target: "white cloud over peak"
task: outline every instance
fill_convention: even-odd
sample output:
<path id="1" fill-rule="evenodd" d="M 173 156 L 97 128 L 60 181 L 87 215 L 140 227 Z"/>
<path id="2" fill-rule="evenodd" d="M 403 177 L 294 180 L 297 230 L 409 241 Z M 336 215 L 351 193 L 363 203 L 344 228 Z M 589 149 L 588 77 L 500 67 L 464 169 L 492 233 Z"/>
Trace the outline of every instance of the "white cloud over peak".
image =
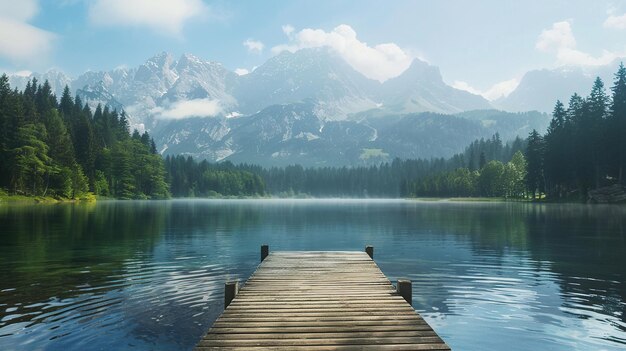
<path id="1" fill-rule="evenodd" d="M 12 74 L 12 75 L 20 77 L 26 77 L 24 78 L 30 77 L 33 73 L 32 71 L 26 70 L 20 70 L 22 71 L 17 71 Z"/>
<path id="2" fill-rule="evenodd" d="M 576 42 L 572 32 L 570 22 L 568 21 L 555 22 L 550 29 L 543 30 L 541 34 L 540 34 L 536 43 L 536 48 L 542 51 L 548 52 L 555 49 L 566 48 L 572 48 L 576 47 Z"/>
<path id="3" fill-rule="evenodd" d="M 207 98 L 201 98 L 203 99 L 184 100 L 175 102 L 166 108 L 160 107 L 154 108 L 151 112 L 159 119 L 173 119 L 175 120 L 193 117 L 213 117 L 223 112 L 218 100 L 214 100 Z"/>
<path id="4" fill-rule="evenodd" d="M 608 64 L 621 55 L 604 49 L 600 56 L 595 56 L 577 49 L 577 44 L 573 34 L 570 21 L 555 22 L 550 29 L 544 29 L 539 36 L 535 46 L 539 51 L 556 54 L 556 61 L 557 65 L 564 66 L 570 65 L 577 66 L 599 66 Z"/>
<path id="5" fill-rule="evenodd" d="M 612 14 L 610 14 L 608 18 L 604 21 L 603 25 L 605 28 L 620 29 L 626 29 L 626 14 L 621 15 L 617 16 Z"/>
<path id="6" fill-rule="evenodd" d="M 181 35 L 182 29 L 185 23 L 190 19 L 207 14 L 209 10 L 202 0 L 95 0 L 89 8 L 89 19 L 95 25 L 108 27 L 123 26 L 147 27 L 159 33 L 176 36 Z"/>
<path id="7" fill-rule="evenodd" d="M 21 0 L 19 1 L 0 1 L 0 56 L 8 59 L 18 64 L 31 63 L 41 63 L 42 59 L 48 56 L 57 37 L 56 34 L 38 28 L 27 23 L 39 12 L 39 6 L 37 0 Z"/>
<path id="8" fill-rule="evenodd" d="M 509 80 L 503 81 L 495 84 L 487 90 L 480 90 L 473 87 L 468 83 L 463 81 L 453 81 L 452 87 L 457 89 L 466 91 L 476 95 L 480 95 L 489 101 L 493 101 L 499 98 L 508 96 L 512 92 L 516 89 L 519 84 L 519 79 L 511 79 Z"/>
<path id="9" fill-rule="evenodd" d="M 288 36 L 289 42 L 272 48 L 272 52 L 276 54 L 283 51 L 289 51 L 294 52 L 304 48 L 329 47 L 335 51 L 349 64 L 356 70 L 369 78 L 382 81 L 398 76 L 409 67 L 414 57 L 394 43 L 385 43 L 372 46 L 359 40 L 353 28 L 345 24 L 341 24 L 329 32 L 320 29 L 313 29 L 307 28 L 297 32 L 290 25 L 283 26 L 283 32 Z"/>
<path id="10" fill-rule="evenodd" d="M 249 52 L 261 53 L 262 52 L 264 48 L 264 44 L 260 41 L 249 38 L 243 42 L 243 45 L 247 48 Z"/>
<path id="11" fill-rule="evenodd" d="M 240 76 L 245 75 L 250 73 L 250 71 L 248 69 L 244 68 L 236 68 L 234 72 L 238 75 Z"/>

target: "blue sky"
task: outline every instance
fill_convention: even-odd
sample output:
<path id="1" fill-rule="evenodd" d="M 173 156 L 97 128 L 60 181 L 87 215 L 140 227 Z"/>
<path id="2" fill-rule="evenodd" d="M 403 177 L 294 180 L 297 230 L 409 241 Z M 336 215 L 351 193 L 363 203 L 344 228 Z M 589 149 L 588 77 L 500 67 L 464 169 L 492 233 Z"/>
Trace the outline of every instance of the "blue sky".
<path id="1" fill-rule="evenodd" d="M 626 54 L 626 2 L 612 1 L 445 1 L 278 1 L 136 0 L 0 0 L 0 69 L 11 73 L 24 70 L 41 72 L 55 67 L 73 76 L 88 70 L 107 70 L 120 66 L 136 66 L 158 52 L 167 51 L 174 54 L 191 53 L 204 59 L 222 62 L 229 69 L 251 70 L 281 50 L 296 50 L 303 47 L 328 46 L 339 51 L 358 70 L 375 79 L 384 80 L 403 71 L 413 57 L 419 57 L 440 68 L 446 82 L 461 88 L 492 96 L 511 90 L 527 70 L 541 68 L 602 65 Z"/>

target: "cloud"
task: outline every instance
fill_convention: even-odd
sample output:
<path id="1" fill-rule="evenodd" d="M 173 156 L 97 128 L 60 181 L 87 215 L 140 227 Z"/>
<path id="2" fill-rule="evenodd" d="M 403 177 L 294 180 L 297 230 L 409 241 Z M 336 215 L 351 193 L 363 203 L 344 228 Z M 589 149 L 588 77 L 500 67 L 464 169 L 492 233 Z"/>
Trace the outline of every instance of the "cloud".
<path id="1" fill-rule="evenodd" d="M 38 13 L 39 9 L 37 0 L 21 0 L 19 1 L 0 1 L 0 56 L 18 64 L 41 62 L 52 50 L 53 44 L 57 37 L 56 34 L 38 28 L 27 23 Z"/>
<path id="2" fill-rule="evenodd" d="M 499 98 L 508 96 L 512 92 L 516 89 L 519 84 L 519 79 L 512 79 L 504 81 L 495 84 L 490 88 L 483 91 L 475 88 L 471 86 L 466 82 L 462 81 L 456 81 L 451 85 L 457 89 L 466 91 L 476 95 L 480 95 L 489 101 L 493 101 Z"/>
<path id="3" fill-rule="evenodd" d="M 22 71 L 17 71 L 12 74 L 12 75 L 20 77 L 30 77 L 33 73 L 32 71 L 26 70 L 20 70 Z"/>
<path id="4" fill-rule="evenodd" d="M 248 69 L 244 68 L 236 68 L 234 72 L 238 75 L 240 76 L 245 75 L 250 73 L 250 71 Z"/>
<path id="5" fill-rule="evenodd" d="M 250 38 L 243 42 L 243 45 L 247 48 L 249 52 L 253 52 L 260 53 L 262 52 L 264 48 L 264 44 L 260 41 L 251 39 Z"/>
<path id="6" fill-rule="evenodd" d="M 460 90 L 466 91 L 476 95 L 482 95 L 481 91 L 469 85 L 469 83 L 462 81 L 454 81 L 452 85 L 453 88 Z"/>
<path id="7" fill-rule="evenodd" d="M 576 42 L 572 32 L 570 23 L 567 21 L 561 21 L 553 24 L 551 29 L 543 30 L 539 36 L 536 44 L 536 48 L 542 51 L 548 52 L 555 49 L 557 50 L 563 48 L 576 48 Z"/>
<path id="8" fill-rule="evenodd" d="M 564 66 L 570 65 L 579 66 L 600 66 L 608 64 L 621 55 L 604 49 L 600 56 L 595 57 L 588 53 L 578 50 L 576 41 L 571 28 L 571 23 L 568 21 L 555 22 L 550 29 L 543 30 L 539 36 L 535 46 L 539 51 L 556 54 L 556 61 L 557 65 Z"/>
<path id="9" fill-rule="evenodd" d="M 605 28 L 620 29 L 626 29 L 626 14 L 620 15 L 621 16 L 616 16 L 611 14 L 604 22 L 603 25 Z"/>
<path id="10" fill-rule="evenodd" d="M 177 101 L 166 108 L 160 107 L 154 108 L 151 112 L 159 119 L 172 119 L 176 120 L 194 117 L 211 117 L 222 113 L 222 108 L 220 105 L 218 100 L 214 100 L 207 98 L 199 99 Z"/>
<path id="11" fill-rule="evenodd" d="M 192 18 L 202 16 L 209 12 L 208 7 L 204 4 L 202 0 L 95 0 L 89 9 L 89 18 L 92 23 L 99 26 L 108 27 L 126 26 L 133 27 L 147 27 L 159 33 L 176 36 L 181 35 L 182 29 L 185 23 Z"/>
<path id="12" fill-rule="evenodd" d="M 282 26 L 282 30 L 285 35 L 289 36 L 294 32 L 295 28 L 291 25 L 287 24 Z"/>
<path id="13" fill-rule="evenodd" d="M 383 81 L 399 75 L 409 67 L 414 57 L 394 43 L 386 43 L 370 46 L 366 43 L 359 40 L 355 31 L 349 25 L 341 24 L 329 32 L 320 29 L 313 29 L 307 28 L 295 33 L 292 26 L 283 26 L 283 32 L 289 37 L 289 42 L 272 48 L 272 52 L 276 54 L 283 51 L 293 52 L 305 48 L 328 47 L 335 51 L 349 64 L 357 71 L 372 79 Z"/>

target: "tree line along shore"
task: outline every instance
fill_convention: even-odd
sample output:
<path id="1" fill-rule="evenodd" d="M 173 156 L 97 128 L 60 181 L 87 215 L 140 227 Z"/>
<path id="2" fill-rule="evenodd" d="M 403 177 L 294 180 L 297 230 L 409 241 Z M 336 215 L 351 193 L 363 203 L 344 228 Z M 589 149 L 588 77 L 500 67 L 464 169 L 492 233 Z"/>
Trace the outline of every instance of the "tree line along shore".
<path id="1" fill-rule="evenodd" d="M 543 136 L 535 130 L 525 139 L 520 138 L 504 143 L 496 133 L 492 138 L 476 140 L 462 152 L 446 159 L 442 158 L 407 160 L 396 159 L 375 165 L 348 167 L 304 167 L 297 165 L 282 167 L 265 167 L 227 162 L 213 163 L 179 155 L 163 157 L 157 152 L 155 142 L 147 132 L 130 131 L 126 113 L 98 105 L 94 111 L 77 96 L 72 97 L 67 86 L 58 100 L 47 82 L 30 81 L 22 92 L 11 88 L 6 75 L 0 76 L 0 201 L 36 199 L 40 201 L 89 200 L 97 197 L 121 199 L 164 199 L 173 197 L 356 197 L 473 198 L 539 199 L 557 201 L 579 201 L 616 202 L 626 200 L 623 184 L 626 161 L 626 68 L 620 64 L 609 94 L 600 78 L 596 79 L 588 96 L 572 95 L 567 106 L 557 100 L 548 130 Z"/>

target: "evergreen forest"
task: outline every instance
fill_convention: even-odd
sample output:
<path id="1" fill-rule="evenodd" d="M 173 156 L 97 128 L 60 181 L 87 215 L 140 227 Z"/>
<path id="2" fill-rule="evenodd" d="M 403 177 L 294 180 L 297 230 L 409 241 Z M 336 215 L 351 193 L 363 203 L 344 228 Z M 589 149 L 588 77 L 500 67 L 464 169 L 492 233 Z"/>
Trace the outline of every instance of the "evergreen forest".
<path id="1" fill-rule="evenodd" d="M 304 168 L 298 165 L 268 168 L 250 164 L 212 163 L 180 155 L 163 158 L 157 152 L 155 143 L 148 133 L 130 132 L 126 113 L 98 105 L 93 111 L 66 87 L 60 99 L 54 95 L 48 82 L 30 81 L 24 90 L 11 89 L 6 74 L 0 77 L 0 190 L 12 194 L 70 199 L 88 198 L 94 195 L 122 199 L 159 199 L 171 197 L 263 196 L 366 197 L 479 197 L 536 198 L 586 200 L 589 190 L 625 182 L 626 149 L 626 69 L 621 63 L 609 93 L 600 78 L 596 79 L 588 96 L 573 94 L 566 107 L 561 101 L 556 102 L 549 127 L 544 136 L 535 130 L 526 138 L 503 142 L 498 134 L 488 139 L 475 140 L 462 152 L 450 158 L 404 160 L 398 159 L 372 166 Z"/>

